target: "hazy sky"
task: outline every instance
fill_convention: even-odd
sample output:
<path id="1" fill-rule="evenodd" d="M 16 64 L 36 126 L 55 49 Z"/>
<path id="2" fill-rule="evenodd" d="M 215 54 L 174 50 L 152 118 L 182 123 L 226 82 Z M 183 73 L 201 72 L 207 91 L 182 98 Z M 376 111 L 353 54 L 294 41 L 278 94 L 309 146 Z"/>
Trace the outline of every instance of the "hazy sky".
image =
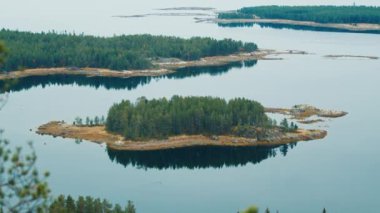
<path id="1" fill-rule="evenodd" d="M 37 31 L 56 30 L 60 31 L 65 30 L 72 31 L 93 33 L 104 32 L 116 32 L 119 28 L 126 27 L 134 27 L 133 24 L 125 26 L 126 20 L 122 23 L 117 22 L 117 20 L 110 20 L 115 15 L 131 15 L 149 13 L 153 12 L 156 8 L 178 7 L 187 6 L 213 7 L 219 10 L 228 10 L 237 9 L 244 6 L 267 5 L 271 5 L 275 4 L 280 5 L 327 5 L 352 5 L 355 1 L 347 0 L 311 0 L 307 1 L 303 0 L 210 0 L 188 0 L 184 1 L 172 0 L 135 0 L 68 0 L 64 1 L 60 0 L 10 0 L 5 1 L 1 4 L 0 23 L 0 28 Z M 356 5 L 373 5 L 380 6 L 380 0 L 355 0 Z M 114 24 L 114 28 L 109 27 Z"/>
<path id="2" fill-rule="evenodd" d="M 362 4 L 365 5 L 375 5 L 380 6 L 380 0 L 358 0 L 354 1 L 348 0 L 284 0 L 233 0 L 235 1 L 227 0 L 189 0 L 185 1 L 171 0 L 163 0 L 159 1 L 151 0 L 139 0 L 137 1 L 125 0 L 68 0 L 64 1 L 58 0 L 14 0 L 10 1 L 2 2 L 2 11 L 0 15 L 2 17 L 8 14 L 32 14 L 39 15 L 34 12 L 42 11 L 49 12 L 68 10 L 74 11 L 79 10 L 118 10 L 122 9 L 127 10 L 132 10 L 134 9 L 139 10 L 145 8 L 147 9 L 176 6 L 210 6 L 222 9 L 230 9 L 250 5 L 266 5 L 270 4 L 287 5 L 318 5 L 322 4 L 335 5 L 352 5 L 354 2 L 358 5 Z"/>

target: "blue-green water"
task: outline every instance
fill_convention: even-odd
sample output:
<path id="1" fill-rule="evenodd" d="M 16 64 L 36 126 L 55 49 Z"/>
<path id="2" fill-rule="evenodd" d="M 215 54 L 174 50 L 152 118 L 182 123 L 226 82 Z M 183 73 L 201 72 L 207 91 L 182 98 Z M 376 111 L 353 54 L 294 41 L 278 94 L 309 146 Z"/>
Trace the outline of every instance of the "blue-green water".
<path id="1" fill-rule="evenodd" d="M 293 49 L 309 51 L 310 55 L 283 56 L 285 60 L 259 61 L 253 66 L 232 67 L 222 71 L 208 70 L 189 70 L 187 74 L 157 78 L 125 80 L 76 79 L 63 77 L 25 80 L 22 85 L 10 92 L 8 102 L 0 112 L 0 128 L 5 130 L 3 136 L 16 145 L 25 145 L 28 140 L 33 140 L 39 158 L 38 167 L 51 172 L 50 184 L 54 194 L 89 195 L 106 198 L 114 202 L 123 203 L 127 200 L 133 200 L 139 212 L 235 212 L 252 204 L 286 213 L 320 212 L 324 206 L 330 212 L 377 212 L 378 204 L 380 152 L 378 119 L 380 80 L 380 60 L 350 59 L 327 59 L 322 56 L 329 54 L 380 55 L 380 35 L 319 32 L 271 29 L 256 26 L 252 28 L 222 28 L 212 24 L 194 22 L 193 17 L 151 17 L 136 19 L 111 18 L 112 15 L 125 15 L 151 12 L 154 8 L 178 6 L 212 6 L 222 9 L 237 8 L 243 5 L 254 5 L 253 1 L 224 2 L 210 1 L 193 1 L 184 5 L 174 1 L 129 3 L 118 1 L 112 2 L 94 1 L 77 3 L 73 1 L 57 3 L 33 0 L 16 7 L 18 1 L 5 4 L 6 12 L 0 14 L 0 27 L 37 31 L 53 29 L 60 31 L 65 30 L 101 35 L 146 33 L 172 35 L 187 37 L 196 35 L 238 39 L 256 42 L 260 47 L 280 50 Z M 134 100 L 138 97 L 169 97 L 173 95 L 208 95 L 226 98 L 243 97 L 257 100 L 266 106 L 287 107 L 300 103 L 305 103 L 328 109 L 341 109 L 349 112 L 348 116 L 312 126 L 329 130 L 328 136 L 322 140 L 299 143 L 284 156 L 279 149 L 274 150 L 192 150 L 197 156 L 181 153 L 126 153 L 116 158 L 102 146 L 85 142 L 77 144 L 73 140 L 36 135 L 33 131 L 40 125 L 52 120 L 72 121 L 76 116 L 106 115 L 108 107 L 124 99 Z M 362 1 L 367 4 L 379 4 L 373 1 Z M 285 1 L 292 5 L 301 1 Z M 345 1 L 327 2 L 352 4 Z"/>

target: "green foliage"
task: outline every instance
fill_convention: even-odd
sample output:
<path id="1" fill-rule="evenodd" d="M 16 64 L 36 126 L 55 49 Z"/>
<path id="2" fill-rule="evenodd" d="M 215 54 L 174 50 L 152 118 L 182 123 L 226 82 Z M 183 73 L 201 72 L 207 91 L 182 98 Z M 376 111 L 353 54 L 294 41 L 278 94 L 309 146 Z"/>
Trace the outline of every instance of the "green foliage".
<path id="1" fill-rule="evenodd" d="M 258 207 L 254 206 L 251 206 L 249 207 L 245 210 L 242 212 L 240 213 L 258 213 L 259 211 Z"/>
<path id="2" fill-rule="evenodd" d="M 221 13 L 217 16 L 220 18 L 229 19 L 252 18 L 254 15 L 261 18 L 268 19 L 287 19 L 301 21 L 311 21 L 321 23 L 365 23 L 380 24 L 380 7 L 364 6 L 260 6 L 256 7 L 245 7 L 241 9 L 234 13 Z"/>
<path id="3" fill-rule="evenodd" d="M 106 121 L 105 117 L 104 116 L 98 117 L 100 116 L 96 116 L 93 118 L 91 118 L 87 116 L 85 120 L 85 122 L 83 122 L 83 119 L 79 117 L 76 117 L 73 123 L 73 125 L 80 126 L 98 126 L 105 125 Z"/>
<path id="4" fill-rule="evenodd" d="M 29 145 L 32 150 L 31 154 L 24 154 L 20 147 L 13 149 L 9 148 L 9 141 L 0 138 L 0 212 L 34 212 L 42 209 L 45 204 L 50 192 L 46 179 L 50 174 L 47 172 L 41 175 L 35 166 L 37 157 L 30 142 Z"/>
<path id="5" fill-rule="evenodd" d="M 288 121 L 285 117 L 280 123 L 280 126 L 284 128 L 284 129 L 288 129 L 289 127 Z"/>
<path id="6" fill-rule="evenodd" d="M 253 15 L 252 14 L 248 14 L 237 12 L 227 12 L 223 13 L 219 13 L 218 16 L 219 19 L 252 19 L 253 17 Z"/>
<path id="7" fill-rule="evenodd" d="M 104 200 L 100 200 L 99 198 L 95 198 L 88 196 L 84 197 L 80 195 L 76 201 L 70 195 L 66 197 L 62 195 L 56 197 L 50 205 L 48 209 L 48 213 L 107 213 L 136 213 L 135 207 L 132 201 L 128 201 L 127 205 L 124 208 L 118 204 L 114 205 L 109 202 L 110 201 Z"/>
<path id="8" fill-rule="evenodd" d="M 257 138 L 258 133 L 256 128 L 251 125 L 239 125 L 235 127 L 233 127 L 231 132 L 232 134 L 240 137 L 251 138 Z"/>
<path id="9" fill-rule="evenodd" d="M 165 138 L 172 135 L 189 134 L 203 134 L 207 135 L 214 134 L 229 134 L 234 126 L 243 125 L 261 126 L 267 123 L 268 119 L 264 112 L 264 108 L 260 103 L 242 98 L 237 98 L 227 102 L 223 99 L 210 97 L 186 97 L 174 96 L 169 100 L 164 98 L 149 100 L 143 97 L 139 98 L 135 104 L 128 101 L 124 101 L 111 107 L 109 111 L 106 123 L 106 127 L 108 131 L 124 135 L 125 138 L 135 140 L 154 138 Z"/>
<path id="10" fill-rule="evenodd" d="M 5 61 L 6 55 L 7 52 L 4 44 L 0 41 L 0 69 Z"/>
<path id="11" fill-rule="evenodd" d="M 59 34 L 54 32 L 44 33 L 37 33 L 2 30 L 0 32 L 0 39 L 6 42 L 9 52 L 9 56 L 2 70 L 13 71 L 23 68 L 64 67 L 86 67 L 107 68 L 115 70 L 140 69 L 152 68 L 151 60 L 157 58 L 179 58 L 185 60 L 194 60 L 205 56 L 226 55 L 243 51 L 251 52 L 258 48 L 254 43 L 245 43 L 229 39 L 219 40 L 208 38 L 195 37 L 188 39 L 184 39 L 176 37 L 144 35 L 127 35 L 108 37 L 100 37 L 70 34 Z"/>
<path id="12" fill-rule="evenodd" d="M 75 125 L 80 126 L 85 125 L 83 123 L 83 119 L 79 117 L 76 117 L 74 122 L 72 123 Z M 89 123 L 89 117 L 87 121 L 87 117 L 86 119 L 86 124 Z"/>
<path id="13" fill-rule="evenodd" d="M 298 130 L 298 126 L 293 122 L 290 123 L 290 126 L 288 121 L 285 117 L 280 123 L 280 127 L 284 129 L 284 130 L 289 132 L 293 132 L 297 130 Z"/>

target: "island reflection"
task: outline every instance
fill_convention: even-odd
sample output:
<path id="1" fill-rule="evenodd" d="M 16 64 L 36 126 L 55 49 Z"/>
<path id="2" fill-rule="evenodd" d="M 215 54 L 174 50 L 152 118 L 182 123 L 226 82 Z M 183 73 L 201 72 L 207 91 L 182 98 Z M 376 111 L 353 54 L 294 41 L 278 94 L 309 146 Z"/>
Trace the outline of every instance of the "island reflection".
<path id="1" fill-rule="evenodd" d="M 297 25 L 278 23 L 258 23 L 246 22 L 242 22 L 240 23 L 218 23 L 219 28 L 220 27 L 233 28 L 240 28 L 247 27 L 247 28 L 251 27 L 258 26 L 262 28 L 269 28 L 282 30 L 283 29 L 300 30 L 305 31 L 309 31 L 330 32 L 340 32 L 359 33 L 365 33 L 380 34 L 380 30 L 366 30 L 365 32 L 357 31 L 353 31 L 345 29 L 339 29 L 326 27 L 318 26 L 307 26 Z"/>
<path id="2" fill-rule="evenodd" d="M 102 87 L 108 89 L 123 89 L 132 90 L 140 86 L 148 84 L 154 79 L 160 79 L 164 78 L 173 79 L 182 79 L 190 77 L 196 77 L 200 75 L 207 74 L 213 76 L 225 74 L 234 68 L 252 67 L 257 64 L 257 60 L 251 60 L 253 61 L 238 62 L 234 62 L 226 65 L 220 66 L 191 67 L 177 69 L 176 72 L 162 76 L 152 77 L 136 77 L 126 78 L 104 77 L 89 77 L 78 75 L 58 75 L 36 76 L 21 78 L 16 80 L 10 84 L 0 80 L 0 88 L 5 87 L 5 84 L 11 85 L 6 87 L 6 92 L 14 92 L 31 89 L 31 88 L 40 86 L 44 88 L 45 87 L 55 85 L 69 85 L 88 86 L 96 88 L 96 89 Z"/>
<path id="3" fill-rule="evenodd" d="M 266 159 L 277 156 L 279 154 L 286 156 L 289 150 L 295 147 L 298 143 L 292 143 L 292 144 L 273 147 L 217 147 L 207 146 L 165 150 L 151 151 L 120 151 L 109 149 L 107 151 L 110 160 L 124 166 L 124 167 L 131 166 L 141 169 L 157 169 L 161 170 L 166 169 L 179 169 L 183 168 L 192 169 L 218 168 L 243 166 L 249 164 L 257 164 Z"/>

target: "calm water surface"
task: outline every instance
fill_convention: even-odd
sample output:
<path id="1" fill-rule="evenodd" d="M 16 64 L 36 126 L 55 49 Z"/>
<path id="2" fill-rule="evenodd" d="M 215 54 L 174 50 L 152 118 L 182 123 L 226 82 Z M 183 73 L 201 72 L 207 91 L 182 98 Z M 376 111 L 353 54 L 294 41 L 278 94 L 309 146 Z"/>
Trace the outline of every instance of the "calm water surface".
<path id="1" fill-rule="evenodd" d="M 261 48 L 306 50 L 312 55 L 286 56 L 284 61 L 259 61 L 255 64 L 237 65 L 220 69 L 207 69 L 185 70 L 179 74 L 156 78 L 139 78 L 122 81 L 113 79 L 108 80 L 61 77 L 26 79 L 10 92 L 8 103 L 0 112 L 0 128 L 5 130 L 4 137 L 10 139 L 13 144 L 24 146 L 28 140 L 33 140 L 39 157 L 38 166 L 51 172 L 50 184 L 55 194 L 89 195 L 106 198 L 114 202 L 123 203 L 127 200 L 133 200 L 139 212 L 213 212 L 230 213 L 246 207 L 251 204 L 291 213 L 318 212 L 325 206 L 329 212 L 377 212 L 379 200 L 380 156 L 378 113 L 380 84 L 380 60 L 327 59 L 322 56 L 329 54 L 347 54 L 380 56 L 380 35 L 318 32 L 272 29 L 255 26 L 251 28 L 221 28 L 216 25 L 203 23 L 196 24 L 192 17 L 150 17 L 135 19 L 112 18 L 113 15 L 127 15 L 153 12 L 155 8 L 179 6 L 210 6 L 225 10 L 246 5 L 264 4 L 268 1 L 189 1 L 185 4 L 169 0 L 157 2 L 139 1 L 133 4 L 126 1 L 58 1 L 36 0 L 26 2 L 18 0 L 3 4 L 4 11 L 0 15 L 0 27 L 35 31 L 50 30 L 83 32 L 87 34 L 102 35 L 148 33 L 190 37 L 195 35 L 237 39 L 256 42 Z M 76 116 L 106 115 L 108 108 L 114 103 L 126 99 L 133 100 L 143 95 L 149 98 L 168 97 L 173 95 L 207 95 L 227 98 L 244 97 L 260 101 L 264 106 L 287 107 L 300 103 L 307 103 L 323 108 L 340 109 L 350 112 L 346 117 L 311 126 L 329 130 L 328 136 L 322 140 L 298 143 L 296 147 L 269 149 L 236 150 L 207 148 L 203 150 L 196 149 L 157 153 L 114 153 L 99 145 L 85 142 L 76 145 L 75 140 L 38 136 L 33 132 L 38 126 L 52 120 L 72 121 Z M 312 1 L 316 4 L 353 4 L 347 1 Z M 379 1 L 356 1 L 357 4 L 374 4 L 379 5 Z M 301 4 L 303 1 L 281 1 L 285 4 Z M 272 5 L 279 1 L 269 1 Z"/>

